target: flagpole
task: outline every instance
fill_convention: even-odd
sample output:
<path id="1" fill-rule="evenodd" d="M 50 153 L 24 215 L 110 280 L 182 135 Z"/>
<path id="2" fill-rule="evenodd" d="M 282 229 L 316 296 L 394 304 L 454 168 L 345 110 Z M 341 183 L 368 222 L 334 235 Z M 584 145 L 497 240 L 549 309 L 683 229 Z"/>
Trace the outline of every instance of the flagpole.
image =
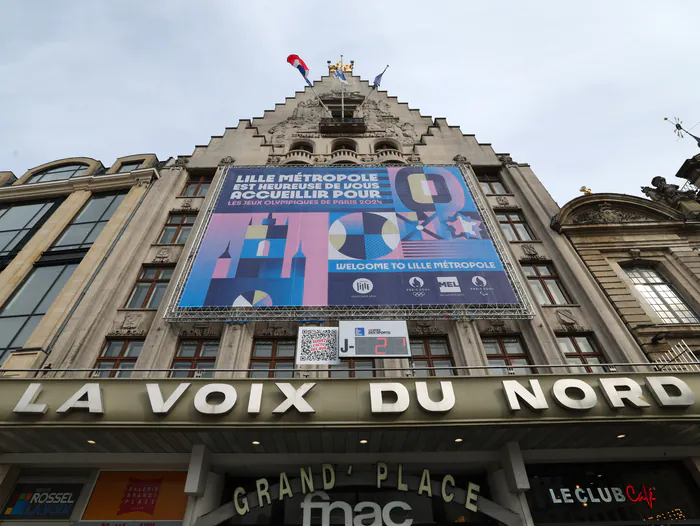
<path id="1" fill-rule="evenodd" d="M 357 108 L 356 112 L 359 112 L 363 107 L 372 94 L 376 89 L 376 85 L 373 84 L 372 88 L 370 92 L 365 98 L 359 107 Z M 389 65 L 388 64 L 379 76 L 381 77 L 386 71 L 388 69 Z"/>
<path id="2" fill-rule="evenodd" d="M 345 83 L 341 81 L 341 121 L 344 121 L 344 85 Z M 341 74 L 344 74 L 343 69 L 343 55 L 341 54 L 340 58 L 340 62 Z"/>
<path id="3" fill-rule="evenodd" d="M 313 86 L 314 85 L 309 84 L 309 86 L 321 105 L 328 113 L 330 118 L 334 118 L 330 110 L 329 109 L 323 102 Z"/>

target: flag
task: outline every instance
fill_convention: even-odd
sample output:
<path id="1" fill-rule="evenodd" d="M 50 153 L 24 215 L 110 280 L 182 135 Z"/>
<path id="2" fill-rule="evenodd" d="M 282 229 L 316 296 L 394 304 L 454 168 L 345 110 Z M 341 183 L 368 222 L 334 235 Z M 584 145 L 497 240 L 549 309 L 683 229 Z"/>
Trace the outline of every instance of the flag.
<path id="1" fill-rule="evenodd" d="M 341 68 L 340 67 L 335 70 L 334 76 L 339 79 L 342 83 L 347 84 L 348 84 L 348 82 Z"/>
<path id="2" fill-rule="evenodd" d="M 375 89 L 380 87 L 380 85 L 382 78 L 383 74 L 385 73 L 389 66 L 387 64 L 387 66 L 380 74 L 375 77 L 374 82 L 373 88 Z"/>
<path id="3" fill-rule="evenodd" d="M 311 82 L 308 78 L 309 69 L 304 62 L 297 54 L 292 54 L 287 57 L 287 62 L 294 67 L 297 68 L 304 78 L 306 82 L 309 86 L 313 86 Z"/>

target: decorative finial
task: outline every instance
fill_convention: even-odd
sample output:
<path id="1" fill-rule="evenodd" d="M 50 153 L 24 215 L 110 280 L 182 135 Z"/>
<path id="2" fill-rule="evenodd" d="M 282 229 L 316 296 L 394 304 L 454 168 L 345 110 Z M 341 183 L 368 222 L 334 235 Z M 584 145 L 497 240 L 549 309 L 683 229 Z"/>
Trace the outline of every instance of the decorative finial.
<path id="1" fill-rule="evenodd" d="M 578 190 L 581 192 L 585 195 L 588 195 L 592 193 L 592 190 L 584 185 L 585 186 L 580 186 L 582 187 Z"/>
<path id="2" fill-rule="evenodd" d="M 684 138 L 684 133 L 690 136 L 696 140 L 698 147 L 700 147 L 700 137 L 691 134 L 689 130 L 683 129 L 682 122 L 678 117 L 674 117 L 672 121 L 668 117 L 664 117 L 664 120 L 670 122 L 675 127 L 674 132 L 677 136 L 680 139 Z M 697 124 L 690 129 L 692 130 Z"/>

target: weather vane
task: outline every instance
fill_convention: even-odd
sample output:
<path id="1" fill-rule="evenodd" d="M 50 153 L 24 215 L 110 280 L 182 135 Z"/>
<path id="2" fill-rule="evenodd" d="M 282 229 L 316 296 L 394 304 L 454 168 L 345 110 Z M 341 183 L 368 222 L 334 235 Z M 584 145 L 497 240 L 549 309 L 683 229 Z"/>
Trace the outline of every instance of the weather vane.
<path id="1" fill-rule="evenodd" d="M 674 117 L 672 121 L 668 117 L 664 117 L 664 120 L 669 122 L 674 125 L 675 129 L 674 132 L 678 137 L 680 139 L 684 138 L 684 134 L 690 135 L 695 140 L 700 148 L 700 137 L 696 136 L 692 134 L 687 130 L 682 127 L 682 121 L 678 117 Z M 690 129 L 692 130 L 697 124 Z"/>

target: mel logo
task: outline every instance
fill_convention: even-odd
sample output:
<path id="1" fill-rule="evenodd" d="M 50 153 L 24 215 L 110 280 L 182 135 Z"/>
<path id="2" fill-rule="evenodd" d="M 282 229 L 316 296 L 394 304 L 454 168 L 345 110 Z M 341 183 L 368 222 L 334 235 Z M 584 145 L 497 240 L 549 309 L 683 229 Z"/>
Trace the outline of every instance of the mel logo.
<path id="1" fill-rule="evenodd" d="M 440 293 L 460 293 L 461 290 L 458 279 L 455 277 L 437 277 Z"/>
<path id="2" fill-rule="evenodd" d="M 354 290 L 358 293 L 362 294 L 366 294 L 370 293 L 373 289 L 373 283 L 371 280 L 364 278 L 359 278 L 354 281 L 352 286 Z"/>

